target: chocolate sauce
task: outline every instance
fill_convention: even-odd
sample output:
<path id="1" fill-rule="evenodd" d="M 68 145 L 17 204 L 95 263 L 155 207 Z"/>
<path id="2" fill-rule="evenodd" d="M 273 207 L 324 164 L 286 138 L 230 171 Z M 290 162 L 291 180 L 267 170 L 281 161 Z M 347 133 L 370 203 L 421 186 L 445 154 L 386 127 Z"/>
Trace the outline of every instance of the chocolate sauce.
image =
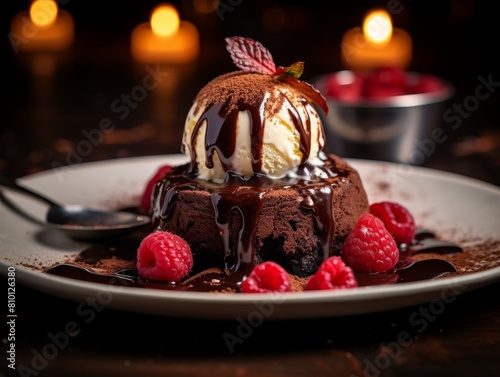
<path id="1" fill-rule="evenodd" d="M 433 237 L 428 237 L 416 242 L 412 246 L 412 250 L 413 254 L 422 253 L 426 253 L 431 252 L 437 254 L 448 254 L 460 252 L 462 251 L 462 248 L 454 243 L 437 240 Z"/>
<path id="2" fill-rule="evenodd" d="M 177 167 L 162 181 L 155 187 L 154 197 L 162 204 L 161 210 L 153 214 L 154 221 L 168 222 L 171 218 L 173 209 L 179 192 L 183 190 L 203 190 L 209 193 L 214 211 L 215 222 L 219 232 L 222 247 L 224 251 L 224 260 L 223 269 L 227 269 L 234 273 L 240 269 L 249 272 L 255 263 L 255 234 L 258 224 L 258 214 L 262 205 L 263 195 L 273 189 L 286 188 L 297 188 L 304 194 L 301 209 L 306 212 L 312 212 L 316 227 L 319 232 L 321 255 L 321 261 L 334 253 L 335 225 L 333 210 L 334 189 L 344 173 L 336 168 L 333 164 L 324 164 L 320 166 L 315 166 L 305 162 L 293 175 L 278 179 L 271 179 L 261 174 L 255 174 L 247 180 L 231 172 L 227 172 L 225 181 L 220 184 L 216 184 L 194 178 L 190 170 L 190 164 Z M 239 216 L 241 225 L 238 234 L 232 234 L 231 226 L 234 222 L 233 216 Z"/>
<path id="3" fill-rule="evenodd" d="M 381 285 L 420 281 L 434 279 L 456 271 L 455 267 L 450 262 L 439 259 L 430 259 L 424 260 L 414 261 L 410 264 L 398 266 L 392 272 L 375 274 L 376 273 L 356 273 L 355 275 L 359 286 Z"/>
<path id="4" fill-rule="evenodd" d="M 355 273 L 359 286 L 402 283 L 434 279 L 457 271 L 453 264 L 445 260 L 436 258 L 421 260 L 414 260 L 413 255 L 425 253 L 434 254 L 450 254 L 459 253 L 464 250 L 457 244 L 437 239 L 435 233 L 427 229 L 417 229 L 413 242 L 410 244 L 399 244 L 400 258 L 393 271 L 381 274 L 369 273 Z"/>
<path id="5" fill-rule="evenodd" d="M 89 269 L 81 266 L 70 264 L 59 264 L 46 270 L 47 273 L 54 275 L 90 282 L 111 285 L 134 286 L 140 286 L 137 282 L 137 276 L 130 276 L 124 273 L 120 272 L 109 274 L 101 274 L 93 272 Z"/>
<path id="6" fill-rule="evenodd" d="M 299 136 L 299 148 L 301 152 L 301 166 L 310 158 L 312 142 L 311 121 L 309 113 L 306 107 L 309 103 L 305 98 L 301 99 L 300 104 L 306 117 L 305 122 L 302 121 L 299 110 L 284 93 L 278 94 L 284 98 L 276 98 L 276 94 L 263 92 L 260 99 L 249 104 L 242 99 L 238 100 L 237 106 L 231 106 L 229 99 L 225 104 L 216 103 L 208 105 L 198 119 L 192 131 L 190 140 L 191 174 L 196 175 L 198 161 L 202 161 L 201 157 L 196 154 L 196 144 L 201 126 L 205 125 L 204 151 L 205 149 L 204 163 L 209 169 L 214 167 L 214 154 L 216 153 L 225 172 L 237 170 L 233 163 L 235 159 L 238 119 L 240 112 L 246 112 L 250 120 L 250 133 L 248 137 L 250 141 L 251 161 L 253 172 L 260 173 L 262 169 L 264 137 L 266 122 L 265 112 L 270 108 L 277 107 L 274 102 L 283 101 L 282 106 L 286 108 L 292 121 L 293 125 Z"/>
<path id="7" fill-rule="evenodd" d="M 126 240 L 121 240 L 93 244 L 79 254 L 74 264 L 61 264 L 47 269 L 46 273 L 95 283 L 155 289 L 186 291 L 211 292 L 239 292 L 239 286 L 245 275 L 241 270 L 236 273 L 225 272 L 217 269 L 210 269 L 188 277 L 179 283 L 142 280 L 134 267 L 137 248 L 144 234 L 138 233 Z M 413 260 L 411 256 L 420 253 L 442 254 L 446 249 L 448 254 L 463 251 L 458 245 L 436 239 L 434 234 L 426 230 L 420 230 L 417 234 L 413 243 L 401 247 L 401 256 L 400 260 L 394 269 L 385 273 L 355 273 L 359 286 L 365 286 L 395 284 L 435 279 L 457 271 L 451 262 L 440 259 Z M 129 268 L 121 269 L 113 273 L 103 274 L 92 272 L 91 267 L 98 267 L 103 260 L 114 257 L 132 264 Z"/>

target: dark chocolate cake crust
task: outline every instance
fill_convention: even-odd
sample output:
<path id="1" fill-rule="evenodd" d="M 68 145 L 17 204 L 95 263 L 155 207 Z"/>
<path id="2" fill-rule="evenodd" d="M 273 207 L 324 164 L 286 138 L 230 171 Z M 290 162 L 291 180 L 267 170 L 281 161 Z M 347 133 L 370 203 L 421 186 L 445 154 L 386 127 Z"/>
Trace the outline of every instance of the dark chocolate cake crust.
<path id="1" fill-rule="evenodd" d="M 301 276 L 307 276 L 315 272 L 322 260 L 331 255 L 337 254 L 341 245 L 360 216 L 369 211 L 368 200 L 361 180 L 356 170 L 340 157 L 331 154 L 326 157 L 323 169 L 335 173 L 314 182 L 299 180 L 290 185 L 285 182 L 255 185 L 251 182 L 240 181 L 233 185 L 229 184 L 216 185 L 188 178 L 189 165 L 177 167 L 158 183 L 153 194 L 154 210 L 153 217 L 160 229 L 172 232 L 187 240 L 192 249 L 196 270 L 212 267 L 235 270 L 246 264 L 252 266 L 266 260 L 276 261 L 291 273 Z M 245 236 L 250 244 L 246 246 Z M 230 201 L 222 205 L 223 200 Z"/>

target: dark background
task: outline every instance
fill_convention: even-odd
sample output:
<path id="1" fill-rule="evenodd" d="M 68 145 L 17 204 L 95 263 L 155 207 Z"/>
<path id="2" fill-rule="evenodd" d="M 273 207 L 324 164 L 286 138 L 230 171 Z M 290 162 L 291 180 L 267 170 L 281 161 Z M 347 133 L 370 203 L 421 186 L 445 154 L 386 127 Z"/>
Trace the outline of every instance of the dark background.
<path id="1" fill-rule="evenodd" d="M 479 76 L 500 82 L 498 52 L 498 18 L 488 2 L 468 0 L 431 2 L 424 1 L 277 1 L 223 0 L 224 8 L 204 15 L 194 9 L 194 1 L 174 1 L 182 19 L 194 22 L 200 31 L 201 49 L 197 62 L 179 67 L 170 67 L 169 89 L 159 93 L 151 93 L 122 121 L 111 110 L 111 103 L 140 84 L 146 72 L 143 65 L 135 64 L 130 55 L 130 33 L 137 24 L 148 21 L 150 11 L 158 1 L 61 1 L 59 6 L 74 15 L 76 28 L 74 45 L 69 51 L 56 55 L 56 69 L 50 77 L 33 74 L 33 55 L 24 53 L 15 53 L 8 39 L 10 21 L 15 14 L 28 8 L 29 1 L 6 2 L 1 13 L 3 70 L 1 90 L 2 118 L 0 136 L 0 173 L 14 178 L 53 167 L 54 163 L 82 162 L 121 157 L 180 152 L 181 135 L 185 116 L 197 91 L 209 80 L 218 75 L 236 69 L 225 49 L 224 37 L 238 35 L 251 37 L 259 41 L 270 50 L 277 65 L 288 65 L 299 60 L 306 61 L 303 79 L 308 80 L 324 73 L 344 69 L 340 61 L 340 42 L 344 31 L 361 24 L 364 13 L 373 6 L 396 6 L 402 10 L 393 16 L 394 26 L 405 29 L 413 38 L 413 59 L 409 70 L 435 74 L 447 79 L 455 85 L 456 93 L 450 104 L 461 104 L 476 92 Z M 495 87 L 493 93 L 465 118 L 460 128 L 449 132 L 449 139 L 439 146 L 423 165 L 456 172 L 500 185 L 499 170 L 500 162 L 498 117 L 500 105 L 499 89 Z M 68 160 L 68 153 L 83 138 L 82 131 L 98 127 L 100 119 L 111 117 L 117 129 L 88 155 L 77 161 Z"/>

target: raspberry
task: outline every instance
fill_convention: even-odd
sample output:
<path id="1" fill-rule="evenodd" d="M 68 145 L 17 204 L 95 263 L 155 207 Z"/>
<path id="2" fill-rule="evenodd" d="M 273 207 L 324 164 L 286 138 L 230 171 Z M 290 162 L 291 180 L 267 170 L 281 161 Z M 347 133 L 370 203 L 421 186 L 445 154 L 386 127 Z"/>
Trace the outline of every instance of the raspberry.
<path id="1" fill-rule="evenodd" d="M 260 293 L 283 292 L 291 291 L 291 281 L 289 275 L 281 265 L 271 261 L 266 261 L 254 267 L 246 279 L 241 283 L 241 291 L 244 293 Z"/>
<path id="2" fill-rule="evenodd" d="M 407 208 L 397 203 L 385 201 L 386 202 L 380 202 L 370 205 L 370 213 L 382 220 L 386 228 L 393 236 L 397 244 L 410 243 L 413 241 L 415 235 L 416 229 L 414 218 Z"/>
<path id="3" fill-rule="evenodd" d="M 354 72 L 349 73 L 336 74 L 330 76 L 327 81 L 327 95 L 334 98 L 338 100 L 349 102 L 356 102 L 360 100 L 362 96 L 363 87 L 364 83 L 364 77 L 360 74 L 362 73 Z"/>
<path id="4" fill-rule="evenodd" d="M 438 92 L 443 89 L 443 84 L 439 78 L 430 75 L 422 74 L 414 81 L 408 84 L 408 93 L 423 93 Z"/>
<path id="5" fill-rule="evenodd" d="M 356 272 L 385 272 L 391 270 L 395 265 L 399 258 L 399 251 L 396 243 L 393 237 L 385 227 L 383 222 L 378 218 L 371 214 L 365 214 L 360 217 L 342 246 L 341 251 L 341 259 Z"/>
<path id="6" fill-rule="evenodd" d="M 193 265 L 193 259 L 189 244 L 185 240 L 178 236 L 169 232 L 157 230 L 151 233 L 142 240 L 137 252 L 137 261 L 136 266 L 140 277 L 145 279 L 162 280 L 172 282 L 177 282 L 189 273 Z"/>
<path id="7" fill-rule="evenodd" d="M 365 97 L 375 100 L 378 99 L 386 99 L 390 97 L 400 96 L 407 94 L 405 88 L 396 87 L 376 86 L 368 85 L 366 88 Z"/>
<path id="8" fill-rule="evenodd" d="M 370 79 L 370 83 L 379 86 L 384 86 L 404 88 L 407 84 L 407 76 L 405 71 L 397 67 L 391 67 L 381 67 L 373 72 Z"/>
<path id="9" fill-rule="evenodd" d="M 149 213 L 151 208 L 151 198 L 153 189 L 157 181 L 162 178 L 167 173 L 173 169 L 170 165 L 164 165 L 157 169 L 157 170 L 153 177 L 148 182 L 141 198 L 140 205 L 140 210 L 146 213 Z"/>
<path id="10" fill-rule="evenodd" d="M 320 266 L 318 270 L 315 274 L 311 276 L 304 289 L 305 290 L 326 290 L 348 288 L 353 288 L 359 286 L 351 268 L 345 265 L 341 258 L 337 256 L 332 256 L 325 260 Z"/>
<path id="11" fill-rule="evenodd" d="M 406 90 L 407 84 L 407 77 L 405 71 L 396 67 L 382 67 L 373 72 L 366 82 L 365 91 L 365 96 L 369 98 L 379 98 L 395 96 L 407 94 Z"/>

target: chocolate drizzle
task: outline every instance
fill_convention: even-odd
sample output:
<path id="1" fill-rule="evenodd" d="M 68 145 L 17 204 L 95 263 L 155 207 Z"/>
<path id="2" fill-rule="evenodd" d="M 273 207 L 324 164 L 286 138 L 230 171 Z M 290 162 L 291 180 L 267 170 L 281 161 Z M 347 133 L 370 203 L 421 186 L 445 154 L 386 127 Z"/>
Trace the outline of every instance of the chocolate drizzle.
<path id="1" fill-rule="evenodd" d="M 250 186 L 244 186 L 238 189 L 238 177 L 229 173 L 228 178 L 227 190 L 216 190 L 211 192 L 211 197 L 213 206 L 215 213 L 215 219 L 219 232 L 224 251 L 224 260 L 225 268 L 234 271 L 238 271 L 241 266 L 246 266 L 249 271 L 253 265 L 254 251 L 254 239 L 259 212 L 262 204 L 261 199 L 263 192 L 254 189 Z M 241 220 L 241 226 L 236 237 L 231 237 L 231 228 L 232 216 L 240 216 Z M 231 242 L 234 238 L 237 242 Z"/>
<path id="2" fill-rule="evenodd" d="M 226 179 L 221 185 L 197 179 L 190 172 L 190 164 L 183 165 L 176 168 L 155 187 L 154 197 L 162 203 L 161 210 L 153 214 L 154 221 L 167 223 L 171 220 L 172 212 L 179 193 L 184 190 L 202 190 L 209 193 L 214 212 L 214 220 L 219 231 L 221 246 L 224 256 L 224 260 L 221 267 L 234 273 L 240 270 L 246 272 L 252 269 L 255 262 L 255 237 L 263 196 L 272 190 L 287 187 L 299 187 L 302 193 L 301 209 L 308 212 L 312 212 L 319 235 L 320 262 L 334 253 L 335 225 L 333 210 L 334 190 L 340 172 L 331 164 L 316 166 L 306 163 L 303 167 L 297 170 L 293 177 L 289 176 L 279 179 L 272 179 L 260 174 L 254 174 L 250 179 L 244 179 L 238 175 L 231 172 L 226 173 Z M 240 223 L 239 229 L 235 231 L 233 227 L 234 223 Z M 234 217 L 239 217 L 239 221 L 235 221 Z"/>
<path id="3" fill-rule="evenodd" d="M 216 151 L 223 166 L 227 166 L 227 169 L 232 170 L 230 158 L 233 154 L 236 146 L 236 138 L 233 136 L 238 115 L 238 111 L 227 112 L 227 105 L 213 104 L 207 108 L 198 120 L 193 130 L 191 137 L 191 163 L 194 174 L 196 171 L 197 162 L 198 157 L 196 153 L 196 141 L 200 128 L 202 124 L 207 124 L 205 136 L 205 165 L 209 168 L 214 168 L 213 156 Z"/>
<path id="4" fill-rule="evenodd" d="M 197 101 L 207 103 L 203 109 L 196 109 L 202 113 L 197 119 L 189 139 L 192 174 L 197 174 L 197 164 L 202 161 L 210 169 L 214 167 L 214 155 L 217 155 L 225 172 L 238 170 L 234 164 L 238 126 L 238 119 L 240 112 L 247 113 L 250 120 L 249 136 L 252 168 L 254 173 L 262 173 L 264 134 L 268 121 L 283 108 L 287 111 L 293 124 L 291 124 L 299 137 L 299 149 L 301 153 L 301 164 L 305 163 L 311 156 L 312 141 L 312 123 L 308 108 L 309 102 L 303 95 L 294 100 L 285 88 L 296 93 L 300 93 L 285 82 L 277 80 L 274 76 L 250 73 L 238 74 L 233 73 L 214 80 L 205 87 L 197 97 Z M 204 148 L 205 156 L 198 156 L 196 150 L 196 144 L 202 125 L 206 126 L 204 138 Z M 233 89 L 244 90 L 246 86 L 248 94 L 236 99 Z M 319 128 L 316 143 L 323 145 L 324 134 L 323 130 Z M 218 99 L 219 92 L 223 92 L 223 100 Z M 223 80 L 228 81 L 219 88 Z M 300 115 L 304 113 L 304 120 Z"/>
<path id="5" fill-rule="evenodd" d="M 301 165 L 308 159 L 310 155 L 312 142 L 311 139 L 311 121 L 310 116 L 308 111 L 303 111 L 306 115 L 306 123 L 304 124 L 301 119 L 299 114 L 296 108 L 291 105 L 288 109 L 289 114 L 292 121 L 296 130 L 299 131 L 300 138 L 300 142 L 299 146 L 302 156 Z M 303 108 L 308 104 L 307 100 L 303 98 L 301 101 Z M 290 101 L 287 102 L 290 103 Z"/>

